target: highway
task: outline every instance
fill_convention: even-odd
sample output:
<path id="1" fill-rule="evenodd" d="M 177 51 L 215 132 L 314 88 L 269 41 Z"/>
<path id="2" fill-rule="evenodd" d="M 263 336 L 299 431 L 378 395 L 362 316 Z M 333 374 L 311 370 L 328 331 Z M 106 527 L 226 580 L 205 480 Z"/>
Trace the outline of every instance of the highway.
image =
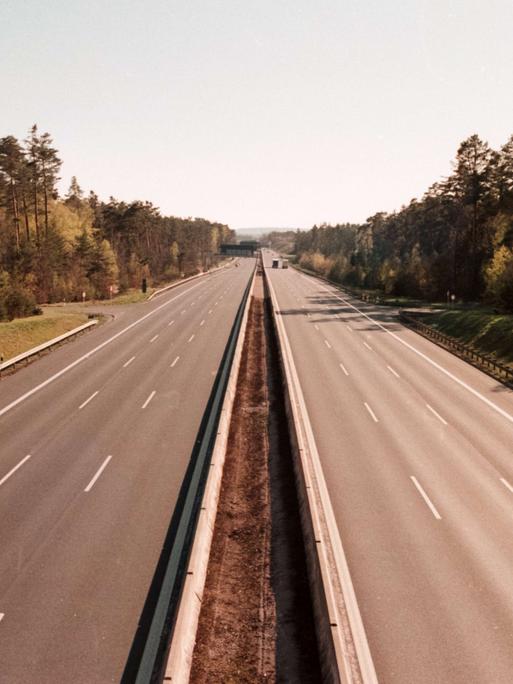
<path id="1" fill-rule="evenodd" d="M 174 288 L 148 303 L 123 307 L 120 314 L 99 328 L 0 381 L 0 683 L 5 684 L 95 684 L 120 680 L 200 423 L 235 315 L 254 266 L 254 259 L 241 259 L 239 268 L 231 267 Z"/>
<path id="2" fill-rule="evenodd" d="M 363 621 L 378 680 L 383 684 L 510 684 L 513 680 L 513 537 L 513 393 L 483 373 L 399 324 L 388 308 L 365 304 L 318 280 L 293 270 L 271 269 L 272 253 L 265 252 L 265 263 L 288 336 Z"/>

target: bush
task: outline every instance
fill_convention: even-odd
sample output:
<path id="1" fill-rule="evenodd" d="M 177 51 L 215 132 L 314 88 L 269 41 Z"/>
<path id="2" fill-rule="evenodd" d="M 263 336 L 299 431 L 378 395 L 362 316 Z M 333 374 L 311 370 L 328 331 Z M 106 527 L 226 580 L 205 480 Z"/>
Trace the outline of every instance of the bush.
<path id="1" fill-rule="evenodd" d="M 26 289 L 19 287 L 15 287 L 8 290 L 5 294 L 3 303 L 8 319 L 11 320 L 17 317 L 30 316 L 36 307 L 36 301 L 33 295 Z"/>

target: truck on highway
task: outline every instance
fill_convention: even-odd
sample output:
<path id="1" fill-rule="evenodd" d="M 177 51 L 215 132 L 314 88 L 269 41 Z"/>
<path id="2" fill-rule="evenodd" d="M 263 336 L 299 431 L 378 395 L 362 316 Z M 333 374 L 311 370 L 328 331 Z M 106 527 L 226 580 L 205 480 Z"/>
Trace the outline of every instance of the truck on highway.
<path id="1" fill-rule="evenodd" d="M 279 268 L 279 259 L 273 259 L 272 262 L 272 268 Z"/>
<path id="2" fill-rule="evenodd" d="M 289 263 L 288 259 L 283 259 L 282 262 L 282 267 L 283 269 L 287 269 L 289 265 Z"/>

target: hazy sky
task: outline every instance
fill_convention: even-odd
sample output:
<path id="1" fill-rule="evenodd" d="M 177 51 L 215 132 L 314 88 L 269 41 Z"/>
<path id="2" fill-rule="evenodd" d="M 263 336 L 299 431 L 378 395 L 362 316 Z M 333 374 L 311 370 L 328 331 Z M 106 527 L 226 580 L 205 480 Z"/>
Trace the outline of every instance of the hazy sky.
<path id="1" fill-rule="evenodd" d="M 459 143 L 474 131 L 497 148 L 513 133 L 513 0 L 188 0 L 0 0 L 0 136 L 13 134 L 23 139 L 32 123 L 51 133 L 64 161 L 61 186 L 66 189 L 73 174 L 86 190 L 93 189 L 103 198 L 148 199 L 168 214 L 203 217 L 228 223 L 233 227 L 264 226 L 310 227 L 314 222 L 360 221 L 379 210 L 394 210 L 414 197 L 420 197 L 431 183 L 448 174 Z"/>

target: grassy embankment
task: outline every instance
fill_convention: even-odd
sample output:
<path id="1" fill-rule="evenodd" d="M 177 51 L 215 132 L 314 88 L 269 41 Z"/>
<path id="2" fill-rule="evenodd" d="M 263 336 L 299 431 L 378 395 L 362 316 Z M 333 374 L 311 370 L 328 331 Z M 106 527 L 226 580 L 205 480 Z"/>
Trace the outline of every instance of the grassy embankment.
<path id="1" fill-rule="evenodd" d="M 483 307 L 470 309 L 451 309 L 430 314 L 422 319 L 425 323 L 434 327 L 444 334 L 454 337 L 463 343 L 468 344 L 481 353 L 491 355 L 504 363 L 513 365 L 513 314 L 499 314 Z"/>
<path id="2" fill-rule="evenodd" d="M 0 356 L 5 361 L 87 322 L 88 318 L 86 313 L 66 313 L 57 311 L 53 309 L 47 310 L 41 315 L 18 319 L 6 322 L 0 322 Z"/>

